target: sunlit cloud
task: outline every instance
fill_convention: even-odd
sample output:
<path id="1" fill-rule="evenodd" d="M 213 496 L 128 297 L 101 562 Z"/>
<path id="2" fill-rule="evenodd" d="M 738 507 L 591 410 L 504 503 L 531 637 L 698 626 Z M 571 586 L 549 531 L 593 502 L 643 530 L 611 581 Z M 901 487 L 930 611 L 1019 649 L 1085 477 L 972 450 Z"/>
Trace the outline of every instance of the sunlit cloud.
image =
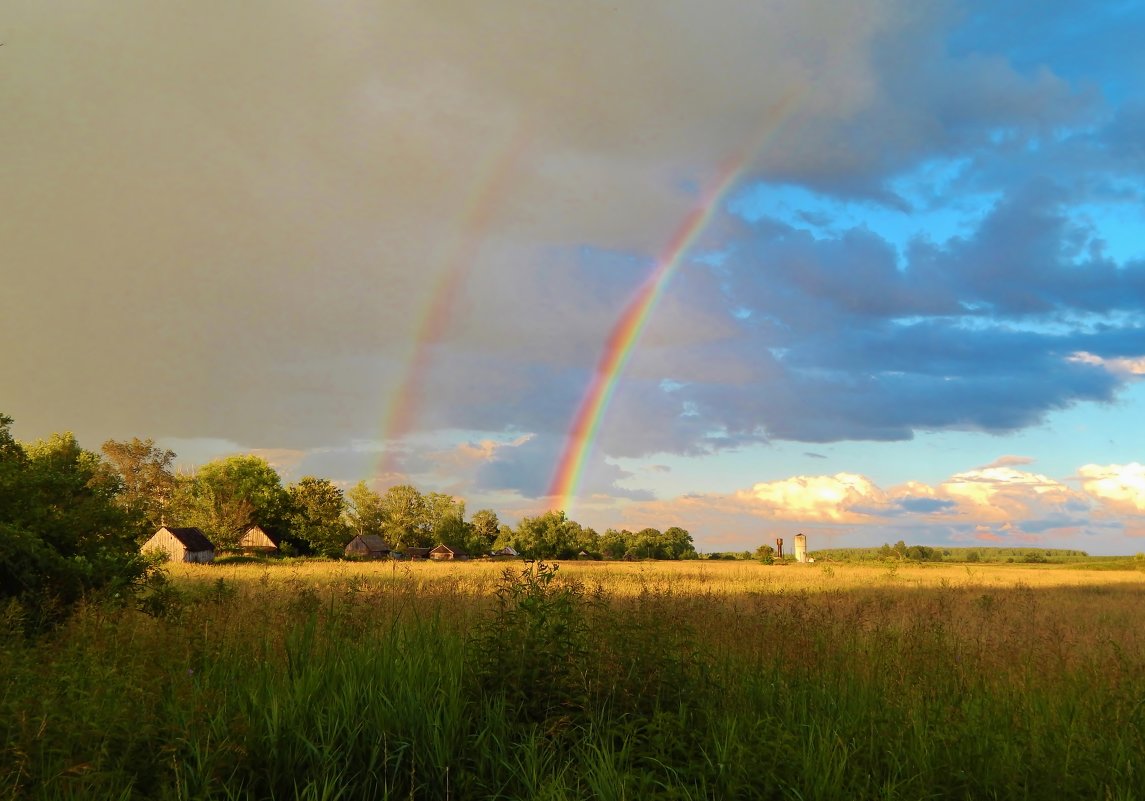
<path id="1" fill-rule="evenodd" d="M 1088 352 L 1080 351 L 1070 355 L 1069 360 L 1078 363 L 1087 364 L 1101 367 L 1112 373 L 1125 376 L 1145 376 L 1145 356 L 1135 357 L 1121 357 L 1105 358 Z"/>
<path id="2" fill-rule="evenodd" d="M 757 513 L 787 519 L 839 522 L 868 520 L 870 516 L 853 511 L 858 507 L 879 506 L 885 504 L 885 494 L 864 477 L 856 474 L 840 473 L 832 476 L 798 476 L 778 481 L 756 483 L 751 489 L 736 493 L 736 499 L 757 508 Z"/>
<path id="3" fill-rule="evenodd" d="M 1080 467 L 1078 471 L 1084 490 L 1103 504 L 1115 510 L 1140 513 L 1145 513 L 1145 465 L 1135 462 L 1122 465 L 1102 465 L 1090 464 Z"/>

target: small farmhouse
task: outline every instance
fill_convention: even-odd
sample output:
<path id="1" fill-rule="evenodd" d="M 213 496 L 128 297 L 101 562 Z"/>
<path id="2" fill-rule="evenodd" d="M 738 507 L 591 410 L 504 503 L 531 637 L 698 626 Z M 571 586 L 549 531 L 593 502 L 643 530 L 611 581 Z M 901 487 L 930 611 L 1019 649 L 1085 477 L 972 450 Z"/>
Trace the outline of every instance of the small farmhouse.
<path id="1" fill-rule="evenodd" d="M 157 551 L 166 554 L 168 560 L 173 562 L 206 563 L 213 561 L 215 554 L 214 546 L 200 529 L 193 527 L 173 527 L 163 526 L 141 547 L 142 552 Z"/>
<path id="2" fill-rule="evenodd" d="M 238 546 L 245 552 L 252 553 L 278 553 L 281 537 L 278 533 L 258 525 L 252 525 L 238 542 Z"/>
<path id="3" fill-rule="evenodd" d="M 371 560 L 386 559 L 394 549 L 378 535 L 358 535 L 348 543 L 345 549 L 345 556 Z"/>
<path id="4" fill-rule="evenodd" d="M 447 560 L 465 560 L 469 559 L 469 555 L 463 551 L 451 547 L 443 544 L 441 544 L 429 551 L 429 558 L 440 561 Z"/>
<path id="5" fill-rule="evenodd" d="M 404 547 L 401 552 L 404 557 L 410 560 L 424 560 L 429 558 L 432 549 L 423 547 Z"/>
<path id="6" fill-rule="evenodd" d="M 515 558 L 519 557 L 519 553 L 511 546 L 507 545 L 502 548 L 491 553 L 491 555 L 496 558 L 502 559 L 509 558 Z"/>

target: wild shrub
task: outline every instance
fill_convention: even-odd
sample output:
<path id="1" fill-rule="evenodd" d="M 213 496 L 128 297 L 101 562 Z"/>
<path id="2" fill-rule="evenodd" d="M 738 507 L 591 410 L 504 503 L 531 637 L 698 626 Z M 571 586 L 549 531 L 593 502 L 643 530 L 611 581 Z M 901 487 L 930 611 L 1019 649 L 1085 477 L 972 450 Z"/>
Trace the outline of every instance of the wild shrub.
<path id="1" fill-rule="evenodd" d="M 496 603 L 492 617 L 478 627 L 472 642 L 478 688 L 483 695 L 504 697 L 523 721 L 549 724 L 582 716 L 586 706 L 586 676 L 589 648 L 584 587 L 579 581 L 557 581 L 559 565 L 538 562 L 521 569 L 506 568 L 496 589 Z"/>
<path id="2" fill-rule="evenodd" d="M 617 732 L 638 738 L 663 709 L 694 719 L 716 691 L 707 660 L 702 657 L 684 603 L 663 588 L 648 588 L 621 609 L 599 589 L 589 594 L 581 581 L 566 581 L 558 577 L 558 565 L 539 562 L 518 570 L 506 569 L 496 590 L 497 601 L 491 617 L 478 626 L 470 642 L 478 691 L 484 697 L 504 700 L 520 722 L 540 725 L 551 734 L 573 727 L 614 723 Z"/>

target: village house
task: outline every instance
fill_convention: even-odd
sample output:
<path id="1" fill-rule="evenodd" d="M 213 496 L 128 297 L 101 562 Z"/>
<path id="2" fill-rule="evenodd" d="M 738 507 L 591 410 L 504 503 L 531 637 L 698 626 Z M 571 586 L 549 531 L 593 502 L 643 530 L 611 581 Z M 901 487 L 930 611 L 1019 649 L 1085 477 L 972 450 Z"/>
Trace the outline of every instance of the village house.
<path id="1" fill-rule="evenodd" d="M 345 546 L 345 556 L 369 560 L 378 560 L 388 558 L 393 550 L 392 546 L 387 543 L 378 535 L 357 535 Z"/>
<path id="2" fill-rule="evenodd" d="M 238 542 L 238 547 L 245 552 L 263 554 L 278 553 L 282 539 L 279 534 L 259 525 L 252 525 Z"/>
<path id="3" fill-rule="evenodd" d="M 423 560 L 428 559 L 432 549 L 423 547 L 411 547 L 403 547 L 400 552 L 404 558 L 411 560 Z"/>
<path id="4" fill-rule="evenodd" d="M 449 560 L 467 560 L 470 558 L 468 554 L 461 550 L 452 548 L 444 544 L 440 544 L 429 551 L 429 558 L 440 561 Z"/>
<path id="5" fill-rule="evenodd" d="M 159 552 L 165 554 L 170 562 L 207 563 L 213 561 L 215 554 L 214 546 L 200 529 L 193 527 L 174 527 L 162 526 L 141 548 L 141 552 Z"/>

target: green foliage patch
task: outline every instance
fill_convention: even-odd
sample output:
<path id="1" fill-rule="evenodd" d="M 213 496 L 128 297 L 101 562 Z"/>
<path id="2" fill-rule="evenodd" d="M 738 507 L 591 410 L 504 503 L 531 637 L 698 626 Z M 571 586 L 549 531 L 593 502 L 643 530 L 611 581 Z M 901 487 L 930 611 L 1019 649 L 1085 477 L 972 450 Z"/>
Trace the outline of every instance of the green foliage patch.
<path id="1" fill-rule="evenodd" d="M 174 587 L 152 614 L 88 603 L 46 638 L 0 640 L 0 787 L 6 798 L 229 799 L 327 798 L 504 799 L 795 799 L 1138 798 L 1145 789 L 1138 761 L 1145 750 L 1145 646 L 1130 625 L 1143 594 L 1139 585 L 1113 585 L 1056 590 L 957 588 L 754 593 L 746 596 L 682 595 L 655 583 L 628 598 L 577 583 L 549 564 L 506 570 L 491 597 L 463 595 L 446 583 L 430 589 L 413 576 L 375 583 L 357 576 L 322 586 L 299 580 L 235 582 L 228 578 Z"/>

